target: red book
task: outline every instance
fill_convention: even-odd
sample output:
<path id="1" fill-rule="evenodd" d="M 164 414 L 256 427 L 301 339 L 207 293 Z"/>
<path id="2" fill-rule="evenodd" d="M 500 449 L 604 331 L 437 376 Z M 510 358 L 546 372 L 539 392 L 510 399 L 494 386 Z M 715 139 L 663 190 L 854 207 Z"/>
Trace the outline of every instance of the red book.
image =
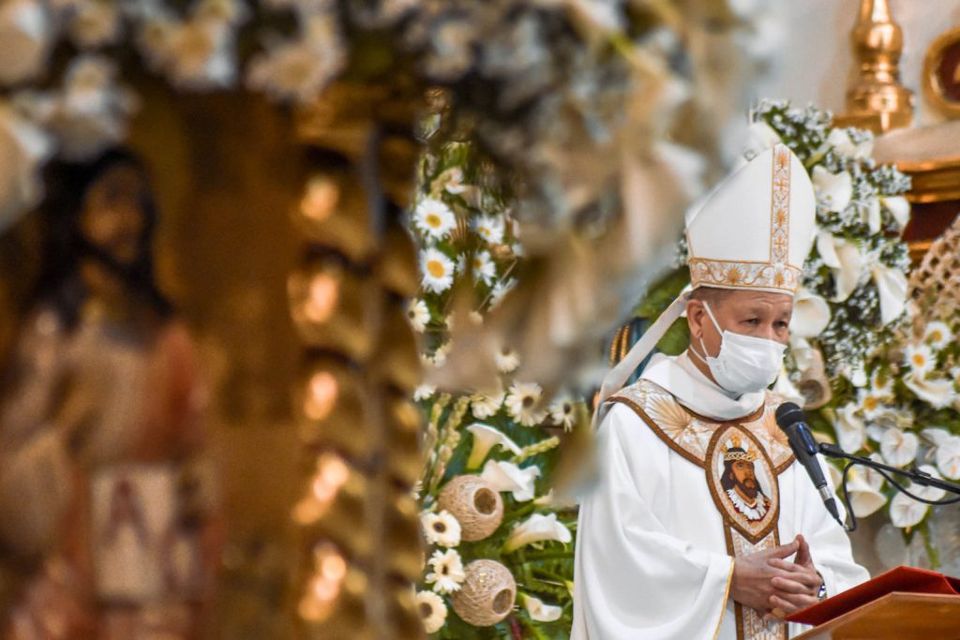
<path id="1" fill-rule="evenodd" d="M 922 593 L 960 596 L 960 579 L 949 577 L 933 571 L 904 566 L 900 566 L 886 572 L 864 583 L 812 606 L 788 616 L 786 620 L 812 625 L 820 625 L 892 592 Z"/>

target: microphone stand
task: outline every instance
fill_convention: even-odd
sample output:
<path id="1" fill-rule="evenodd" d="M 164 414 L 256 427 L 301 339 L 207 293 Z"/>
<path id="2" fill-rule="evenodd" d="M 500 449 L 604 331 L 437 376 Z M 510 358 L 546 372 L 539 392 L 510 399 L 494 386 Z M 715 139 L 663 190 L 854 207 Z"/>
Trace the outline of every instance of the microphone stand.
<path id="1" fill-rule="evenodd" d="M 858 464 L 881 471 L 898 474 L 908 478 L 917 484 L 923 486 L 941 489 L 954 494 L 960 496 L 960 485 L 940 479 L 916 469 L 903 469 L 887 465 L 868 458 L 848 454 L 836 445 L 820 442 L 818 448 L 820 453 L 828 457 L 847 460 L 854 464 Z"/>

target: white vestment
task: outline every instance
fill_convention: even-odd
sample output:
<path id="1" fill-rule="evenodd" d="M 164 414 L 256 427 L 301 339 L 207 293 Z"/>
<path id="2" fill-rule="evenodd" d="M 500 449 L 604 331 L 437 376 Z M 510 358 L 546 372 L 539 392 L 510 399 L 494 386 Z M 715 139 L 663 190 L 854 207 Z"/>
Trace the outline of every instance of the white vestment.
<path id="1" fill-rule="evenodd" d="M 573 640 L 737 640 L 735 605 L 729 595 L 734 560 L 728 550 L 731 535 L 703 469 L 665 441 L 664 432 L 656 433 L 629 404 L 613 402 L 597 432 L 599 482 L 581 503 L 576 547 Z M 789 449 L 782 449 L 778 476 L 779 517 L 769 524 L 782 545 L 801 532 L 809 543 L 814 564 L 825 580 L 828 595 L 834 595 L 870 578 L 866 571 L 854 562 L 847 534 L 829 515 L 803 467 L 790 459 Z M 677 358 L 658 357 L 644 371 L 640 385 L 649 380 L 690 411 L 718 422 L 743 417 L 770 403 L 764 392 L 735 398 L 708 379 L 684 355 Z M 789 624 L 790 638 L 804 630 L 800 625 Z"/>

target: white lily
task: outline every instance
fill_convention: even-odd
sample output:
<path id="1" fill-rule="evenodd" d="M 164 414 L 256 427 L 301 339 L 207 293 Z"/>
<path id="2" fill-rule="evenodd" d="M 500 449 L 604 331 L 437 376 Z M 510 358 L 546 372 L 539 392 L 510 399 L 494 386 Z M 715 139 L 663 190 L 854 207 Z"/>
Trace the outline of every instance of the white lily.
<path id="1" fill-rule="evenodd" d="M 883 434 L 880 440 L 881 453 L 888 464 L 898 467 L 902 467 L 914 461 L 917 455 L 919 443 L 919 439 L 915 433 L 902 431 L 896 428 L 888 428 Z"/>
<path id="2" fill-rule="evenodd" d="M 509 462 L 489 460 L 485 464 L 480 477 L 487 482 L 496 490 L 500 492 L 511 492 L 515 500 L 522 502 L 532 500 L 535 495 L 535 481 L 540 475 L 540 469 L 535 465 L 530 466 L 522 469 L 515 464 Z"/>
<path id="3" fill-rule="evenodd" d="M 481 423 L 473 423 L 466 428 L 473 436 L 473 445 L 466 465 L 466 469 L 475 469 L 480 467 L 493 447 L 498 446 L 508 450 L 518 456 L 521 451 L 520 447 L 501 431 Z"/>
<path id="4" fill-rule="evenodd" d="M 742 155 L 749 160 L 780 143 L 781 139 L 778 133 L 764 121 L 760 120 L 751 124 L 747 129 L 746 134 L 746 142 L 744 146 Z"/>
<path id="5" fill-rule="evenodd" d="M 833 301 L 838 302 L 845 301 L 857 287 L 863 274 L 865 260 L 860 248 L 857 244 L 824 232 L 818 232 L 816 243 L 817 249 L 824 263 L 833 270 L 836 283 L 836 291 Z"/>
<path id="6" fill-rule="evenodd" d="M 812 338 L 818 336 L 827 326 L 831 318 L 829 305 L 822 297 L 805 288 L 801 287 L 796 296 L 794 304 L 793 316 L 790 325 L 791 334 L 801 338 Z"/>
<path id="7" fill-rule="evenodd" d="M 546 515 L 536 513 L 514 528 L 504 545 L 504 552 L 509 553 L 529 544 L 548 541 L 557 541 L 565 544 L 571 542 L 572 534 L 566 526 L 557 520 L 557 515 L 553 513 Z"/>
<path id="8" fill-rule="evenodd" d="M 858 408 L 856 404 L 850 403 L 839 408 L 836 412 L 836 419 L 834 425 L 840 447 L 847 453 L 855 453 L 863 447 L 866 437 L 866 430 L 864 422 L 856 413 Z"/>
<path id="9" fill-rule="evenodd" d="M 812 180 L 818 203 L 829 211 L 839 213 L 846 209 L 852 199 L 853 191 L 851 175 L 846 170 L 834 175 L 822 167 L 818 166 L 813 169 Z"/>
<path id="10" fill-rule="evenodd" d="M 880 196 L 880 203 L 889 211 L 901 229 L 905 227 L 910 218 L 911 206 L 905 197 L 901 196 L 894 196 L 886 197 Z"/>
<path id="11" fill-rule="evenodd" d="M 906 275 L 902 272 L 877 261 L 870 269 L 874 282 L 878 289 L 881 315 L 881 325 L 886 325 L 900 317 L 906 307 L 908 282 Z"/>
<path id="12" fill-rule="evenodd" d="M 956 391 L 952 380 L 945 378 L 928 379 L 911 374 L 903 378 L 904 384 L 919 398 L 935 408 L 943 408 L 949 405 L 956 397 Z"/>
<path id="13" fill-rule="evenodd" d="M 542 622 L 552 622 L 558 620 L 562 614 L 562 608 L 555 605 L 549 605 L 540 600 L 540 599 L 530 595 L 522 594 L 521 599 L 523 604 L 531 618 L 535 621 Z"/>

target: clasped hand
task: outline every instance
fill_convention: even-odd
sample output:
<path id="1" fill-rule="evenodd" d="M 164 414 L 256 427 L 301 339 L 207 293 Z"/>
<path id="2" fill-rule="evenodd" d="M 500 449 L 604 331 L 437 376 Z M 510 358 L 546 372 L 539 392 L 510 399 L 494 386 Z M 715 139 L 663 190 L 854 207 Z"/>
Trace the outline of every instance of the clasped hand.
<path id="1" fill-rule="evenodd" d="M 818 602 L 818 594 L 822 581 L 813 564 L 809 547 L 802 535 L 798 535 L 792 542 L 770 549 L 735 558 L 731 589 L 731 596 L 735 601 L 765 614 L 765 620 L 778 619 Z M 786 559 L 796 554 L 792 562 Z"/>

